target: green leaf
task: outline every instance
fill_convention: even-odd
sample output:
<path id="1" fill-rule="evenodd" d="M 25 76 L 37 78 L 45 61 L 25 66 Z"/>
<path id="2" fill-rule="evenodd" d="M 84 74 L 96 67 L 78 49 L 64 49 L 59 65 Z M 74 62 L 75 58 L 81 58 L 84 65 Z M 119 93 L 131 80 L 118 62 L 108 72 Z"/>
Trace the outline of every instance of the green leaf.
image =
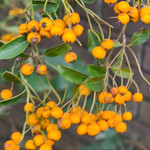
<path id="1" fill-rule="evenodd" d="M 5 42 L 1 40 L 0 41 L 0 46 L 1 48 L 4 44 L 5 46 Z"/>
<path id="2" fill-rule="evenodd" d="M 21 36 L 23 37 L 20 37 L 6 44 L 0 48 L 0 59 L 8 59 L 13 58 L 17 56 L 23 52 L 29 45 L 30 43 L 26 40 L 26 36 Z"/>
<path id="3" fill-rule="evenodd" d="M 96 66 L 98 65 L 94 65 L 90 64 L 92 65 L 88 65 L 88 70 L 93 77 L 104 77 L 106 72 L 106 69 L 104 67 Z"/>
<path id="4" fill-rule="evenodd" d="M 59 45 L 55 47 L 51 48 L 47 50 L 46 51 L 44 54 L 46 56 L 53 57 L 61 55 L 71 50 L 72 48 L 70 45 L 66 44 L 63 44 Z"/>
<path id="5" fill-rule="evenodd" d="M 46 7 L 46 11 L 49 13 L 51 13 L 56 12 L 56 11 L 58 7 L 57 3 L 52 2 L 48 2 Z M 33 3 L 34 11 L 38 11 L 39 9 L 44 8 L 45 2 L 46 1 L 33 1 Z"/>
<path id="6" fill-rule="evenodd" d="M 17 95 L 7 100 L 0 100 L 0 106 L 2 106 L 14 103 L 18 101 L 20 97 L 24 94 L 26 90 L 24 90 L 24 91 Z"/>
<path id="7" fill-rule="evenodd" d="M 149 31 L 145 29 L 141 29 L 140 32 L 135 32 L 132 37 L 131 40 L 131 41 L 130 45 L 133 46 L 139 45 L 145 43 L 147 40 L 149 36 Z"/>
<path id="8" fill-rule="evenodd" d="M 95 2 L 97 0 L 84 0 L 82 1 L 86 4 L 91 4 Z"/>
<path id="9" fill-rule="evenodd" d="M 94 34 L 89 28 L 88 33 L 88 44 L 87 44 L 89 52 L 91 53 L 93 48 L 96 46 L 100 46 L 100 41 L 98 40 L 97 35 L 100 39 L 102 41 L 103 40 L 101 34 L 99 32 L 95 31 L 96 32 L 97 36 Z"/>
<path id="10" fill-rule="evenodd" d="M 113 41 L 113 48 L 117 48 L 122 46 L 122 44 L 118 41 Z"/>
<path id="11" fill-rule="evenodd" d="M 130 70 L 127 68 L 121 68 L 117 73 L 116 75 L 120 77 L 126 78 L 130 78 L 128 77 L 133 76 L 134 73 L 132 71 L 130 74 Z M 115 66 L 115 65 L 111 67 L 111 69 L 113 72 L 115 74 L 119 66 Z"/>
<path id="12" fill-rule="evenodd" d="M 59 72 L 67 81 L 74 83 L 80 84 L 83 83 L 88 76 L 87 75 L 80 72 L 76 70 L 71 69 L 67 67 L 60 65 L 59 64 L 57 68 Z"/>
<path id="13" fill-rule="evenodd" d="M 19 77 L 12 73 L 8 71 L 6 71 L 2 74 L 2 78 L 3 78 L 7 81 L 17 83 L 21 83 L 21 81 Z"/>
<path id="14" fill-rule="evenodd" d="M 95 77 L 94 78 L 90 78 L 85 84 L 91 91 L 100 92 L 102 90 L 104 81 L 102 80 L 105 78 Z"/>

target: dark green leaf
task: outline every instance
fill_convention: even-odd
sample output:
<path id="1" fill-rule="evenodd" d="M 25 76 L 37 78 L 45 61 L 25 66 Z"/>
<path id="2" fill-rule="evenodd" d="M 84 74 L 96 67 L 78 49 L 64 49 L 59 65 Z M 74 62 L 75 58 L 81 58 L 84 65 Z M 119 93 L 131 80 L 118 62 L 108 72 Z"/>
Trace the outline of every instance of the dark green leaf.
<path id="1" fill-rule="evenodd" d="M 27 57 L 25 58 L 30 57 L 29 55 L 25 53 L 22 53 L 17 56 L 18 57 L 22 57 L 24 58 Z"/>
<path id="2" fill-rule="evenodd" d="M 100 41 L 98 40 L 98 37 L 100 38 L 101 41 L 103 40 L 101 34 L 99 32 L 95 31 L 96 32 L 96 35 L 90 29 L 88 30 L 88 43 L 87 46 L 88 46 L 88 49 L 91 54 L 92 50 L 95 46 L 100 46 Z M 96 35 L 98 35 L 96 36 Z M 97 37 L 97 36 L 99 36 Z"/>
<path id="3" fill-rule="evenodd" d="M 90 64 L 92 65 L 88 65 L 88 70 L 93 77 L 104 77 L 106 72 L 106 69 L 104 67 L 96 66 L 98 65 L 94 65 Z"/>
<path id="4" fill-rule="evenodd" d="M 56 11 L 58 7 L 58 5 L 56 3 L 52 2 L 48 2 L 46 7 L 46 11 L 49 13 L 52 13 Z M 42 8 L 44 8 L 45 1 L 33 1 L 34 12 L 35 11 L 37 11 L 41 9 Z"/>
<path id="5" fill-rule="evenodd" d="M 121 47 L 123 45 L 118 41 L 113 41 L 113 46 L 114 48 Z"/>
<path id="6" fill-rule="evenodd" d="M 0 47 L 1 47 L 6 44 L 4 42 L 0 40 Z"/>
<path id="7" fill-rule="evenodd" d="M 70 45 L 66 44 L 63 44 L 59 45 L 55 47 L 49 49 L 43 54 L 46 56 L 53 57 L 61 55 L 71 50 L 72 48 Z"/>
<path id="8" fill-rule="evenodd" d="M 94 78 L 90 78 L 85 84 L 91 91 L 100 92 L 101 91 L 103 87 L 103 81 L 104 83 L 103 79 L 105 78 L 95 77 Z"/>
<path id="9" fill-rule="evenodd" d="M 80 84 L 85 81 L 85 80 L 88 76 L 87 75 L 80 72 L 76 70 L 71 69 L 67 67 L 60 65 L 59 64 L 57 68 L 59 72 L 67 81 L 74 83 Z"/>
<path id="10" fill-rule="evenodd" d="M 149 31 L 145 29 L 141 29 L 140 32 L 135 32 L 132 37 L 131 40 L 131 41 L 130 45 L 133 46 L 139 45 L 145 43 L 147 40 L 149 36 Z"/>
<path id="11" fill-rule="evenodd" d="M 21 100 L 19 98 L 24 94 L 26 90 L 24 90 L 24 91 L 17 95 L 7 100 L 0 100 L 0 106 L 2 106 L 14 103 L 18 101 L 19 100 Z"/>
<path id="12" fill-rule="evenodd" d="M 7 81 L 17 83 L 21 83 L 21 81 L 19 77 L 12 73 L 7 71 L 6 71 L 2 74 L 2 78 L 3 78 Z"/>
<path id="13" fill-rule="evenodd" d="M 82 1 L 86 4 L 91 4 L 95 2 L 97 0 L 84 0 Z"/>
<path id="14" fill-rule="evenodd" d="M 21 36 L 23 37 L 20 37 L 6 44 L 0 48 L 0 59 L 8 59 L 13 58 L 17 56 L 23 52 L 29 45 L 30 43 L 26 40 L 26 36 Z"/>

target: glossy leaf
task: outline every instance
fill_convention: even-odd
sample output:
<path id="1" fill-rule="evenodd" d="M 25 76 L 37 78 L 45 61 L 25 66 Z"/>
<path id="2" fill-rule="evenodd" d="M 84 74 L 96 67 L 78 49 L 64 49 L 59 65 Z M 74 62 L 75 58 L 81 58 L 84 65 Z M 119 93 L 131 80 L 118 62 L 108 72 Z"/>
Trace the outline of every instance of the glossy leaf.
<path id="1" fill-rule="evenodd" d="M 14 103 L 20 100 L 20 98 L 26 91 L 25 89 L 24 91 L 17 95 L 7 100 L 0 100 L 0 106 L 2 106 Z"/>
<path id="2" fill-rule="evenodd" d="M 56 3 L 52 2 L 48 2 L 46 7 L 46 11 L 49 13 L 52 13 L 56 11 L 58 7 L 58 5 Z M 35 11 L 37 11 L 42 8 L 44 8 L 45 2 L 46 1 L 33 1 L 33 6 Z"/>
<path id="3" fill-rule="evenodd" d="M 85 84 L 91 91 L 100 92 L 101 91 L 103 87 L 103 81 L 104 83 L 103 79 L 105 78 L 95 77 L 94 78 L 90 78 Z"/>
<path id="4" fill-rule="evenodd" d="M 21 83 L 21 81 L 19 77 L 12 73 L 8 71 L 6 71 L 2 74 L 2 78 L 3 78 L 7 81 L 17 83 Z"/>
<path id="5" fill-rule="evenodd" d="M 22 53 L 22 52 L 26 50 L 26 49 L 29 45 L 30 43 L 26 40 L 26 36 L 21 36 L 23 37 L 20 37 L 6 44 L 0 48 L 0 59 L 8 59 L 13 58 L 17 56 Z"/>
<path id="6" fill-rule="evenodd" d="M 104 77 L 106 72 L 106 69 L 104 67 L 96 66 L 98 65 L 94 65 L 90 64 L 92 65 L 88 65 L 88 70 L 93 77 Z"/>
<path id="7" fill-rule="evenodd" d="M 130 45 L 133 46 L 139 45 L 145 43 L 147 40 L 149 36 L 149 31 L 145 29 L 141 29 L 140 32 L 135 32 L 132 37 L 131 40 L 131 41 Z"/>
<path id="8" fill-rule="evenodd" d="M 98 37 L 100 38 L 101 41 L 103 40 L 101 34 L 99 32 L 95 31 L 97 35 L 97 36 L 90 29 L 88 30 L 88 43 L 87 46 L 88 46 L 88 49 L 91 54 L 92 50 L 95 46 L 100 46 L 100 41 L 98 40 Z M 99 36 L 97 37 L 97 36 Z"/>
<path id="9" fill-rule="evenodd" d="M 57 68 L 59 72 L 67 81 L 74 83 L 80 84 L 85 81 L 85 80 L 88 76 L 87 75 L 80 72 L 76 70 L 71 69 L 67 67 L 60 65 L 59 64 Z"/>
<path id="10" fill-rule="evenodd" d="M 53 57 L 61 55 L 71 50 L 72 48 L 70 45 L 66 44 L 63 44 L 59 45 L 55 47 L 49 49 L 43 54 L 46 56 Z"/>

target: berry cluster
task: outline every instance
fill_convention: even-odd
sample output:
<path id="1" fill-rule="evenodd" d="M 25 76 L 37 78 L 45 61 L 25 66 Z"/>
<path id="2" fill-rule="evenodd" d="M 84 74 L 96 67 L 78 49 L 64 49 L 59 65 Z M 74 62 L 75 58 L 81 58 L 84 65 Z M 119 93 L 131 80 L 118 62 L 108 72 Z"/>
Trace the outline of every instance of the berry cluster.
<path id="1" fill-rule="evenodd" d="M 93 48 L 92 53 L 93 56 L 98 59 L 103 59 L 106 55 L 107 51 L 105 50 L 111 50 L 113 47 L 113 41 L 110 39 L 104 39 L 101 44 L 101 46 L 97 46 Z"/>
<path id="2" fill-rule="evenodd" d="M 61 36 L 63 41 L 63 42 L 67 43 L 66 42 L 72 43 L 71 44 L 75 42 L 78 36 L 80 36 L 83 32 L 84 29 L 82 25 L 78 24 L 80 22 L 80 18 L 79 14 L 74 12 L 74 13 L 69 14 L 63 17 L 63 20 L 59 19 L 54 20 L 54 21 L 48 18 L 44 18 L 39 21 L 41 22 L 38 22 L 34 20 L 30 21 L 28 24 L 24 23 L 19 26 L 19 33 L 25 35 L 27 34 L 27 38 L 28 42 L 33 43 L 38 43 L 41 41 L 41 37 L 45 37 L 49 39 L 52 36 Z"/>

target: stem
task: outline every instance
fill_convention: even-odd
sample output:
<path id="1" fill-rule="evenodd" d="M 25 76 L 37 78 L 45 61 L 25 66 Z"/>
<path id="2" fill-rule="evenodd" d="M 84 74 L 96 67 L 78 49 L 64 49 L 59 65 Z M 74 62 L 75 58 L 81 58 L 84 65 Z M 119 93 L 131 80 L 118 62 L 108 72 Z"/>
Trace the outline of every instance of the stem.
<path id="1" fill-rule="evenodd" d="M 90 114 L 91 114 L 93 110 L 96 100 L 96 92 L 94 92 L 93 101 L 90 111 L 89 115 Z"/>

